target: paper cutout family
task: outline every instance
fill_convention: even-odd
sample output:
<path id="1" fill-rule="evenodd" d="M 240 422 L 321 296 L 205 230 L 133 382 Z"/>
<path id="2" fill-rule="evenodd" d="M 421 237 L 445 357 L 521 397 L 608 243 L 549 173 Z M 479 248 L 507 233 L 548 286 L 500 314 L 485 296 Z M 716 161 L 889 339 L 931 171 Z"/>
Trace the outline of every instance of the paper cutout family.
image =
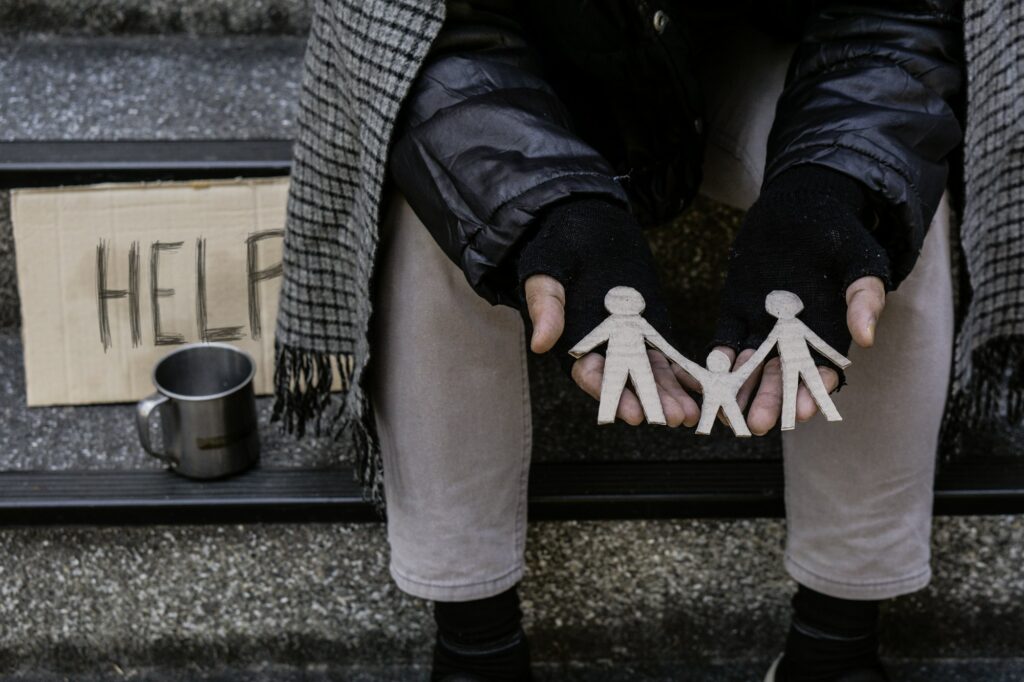
<path id="1" fill-rule="evenodd" d="M 766 296 L 766 311 L 777 319 L 775 326 L 756 352 L 741 366 L 731 372 L 729 356 L 715 349 L 707 356 L 707 368 L 687 358 L 669 344 L 641 315 L 646 305 L 642 295 L 633 288 L 620 286 L 608 290 L 604 302 L 610 316 L 578 342 L 569 352 L 578 359 L 602 344 L 607 343 L 597 424 L 614 423 L 619 400 L 628 379 L 631 383 L 649 423 L 666 425 L 665 418 L 647 352 L 647 346 L 660 350 L 668 359 L 683 368 L 700 384 L 703 397 L 701 414 L 696 433 L 708 435 L 720 410 L 736 436 L 747 437 L 751 435 L 738 403 L 737 394 L 742 385 L 774 347 L 778 347 L 783 385 L 781 429 L 791 431 L 795 426 L 797 392 L 801 379 L 828 421 L 841 421 L 841 417 L 826 389 L 808 347 L 812 346 L 832 363 L 844 369 L 852 363 L 830 346 L 795 316 L 804 308 L 798 295 L 777 289 Z"/>

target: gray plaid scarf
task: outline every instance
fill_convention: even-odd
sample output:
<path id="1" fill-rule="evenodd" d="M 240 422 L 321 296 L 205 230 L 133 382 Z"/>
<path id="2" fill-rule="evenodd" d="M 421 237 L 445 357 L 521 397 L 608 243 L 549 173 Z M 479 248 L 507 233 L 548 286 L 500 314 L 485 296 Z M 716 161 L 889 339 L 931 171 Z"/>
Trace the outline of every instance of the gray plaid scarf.
<path id="1" fill-rule="evenodd" d="M 958 331 L 952 376 L 953 382 L 943 433 L 944 454 L 947 460 L 968 453 L 1020 456 L 1024 442 L 1024 262 L 1024 28 L 1024 0 L 969 0 L 965 7 L 965 46 L 967 65 L 967 121 L 964 146 L 965 196 L 960 231 L 963 274 L 969 287 L 961 307 L 962 320 Z"/>
<path id="2" fill-rule="evenodd" d="M 370 497 L 382 508 L 383 476 L 373 422 L 362 380 L 370 352 L 367 337 L 372 306 L 370 286 L 378 240 L 378 225 L 389 140 L 400 105 L 444 20 L 444 0 L 317 0 L 307 46 L 287 213 L 284 249 L 284 274 L 277 317 L 274 418 L 283 420 L 286 429 L 301 436 L 308 421 L 320 431 L 323 422 L 357 464 L 357 472 Z M 331 394 L 333 377 L 340 376 L 342 392 Z"/>
<path id="3" fill-rule="evenodd" d="M 445 18 L 444 0 L 317 0 L 307 49 L 287 217 L 283 282 L 278 313 L 275 417 L 301 436 L 307 423 L 327 427 L 339 441 L 342 453 L 352 458 L 371 498 L 382 506 L 382 469 L 362 377 L 371 353 L 367 339 L 371 309 L 371 280 L 374 265 L 388 145 L 400 106 Z M 961 232 L 965 271 L 972 292 L 957 340 L 952 392 L 945 430 L 947 452 L 960 452 L 967 433 L 998 434 L 1004 444 L 1024 439 L 1024 374 L 1024 281 L 1024 98 L 1018 81 L 1024 72 L 1024 0 L 968 0 L 966 10 L 966 48 L 969 80 L 966 143 L 966 201 Z M 333 377 L 341 377 L 342 392 L 330 393 Z"/>

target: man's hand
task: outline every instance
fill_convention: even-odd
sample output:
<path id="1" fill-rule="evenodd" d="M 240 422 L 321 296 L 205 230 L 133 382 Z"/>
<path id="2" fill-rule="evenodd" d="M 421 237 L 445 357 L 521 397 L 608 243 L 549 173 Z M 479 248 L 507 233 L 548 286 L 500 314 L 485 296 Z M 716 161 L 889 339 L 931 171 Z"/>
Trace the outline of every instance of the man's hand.
<path id="1" fill-rule="evenodd" d="M 531 350 L 537 353 L 551 352 L 576 383 L 588 394 L 599 399 L 605 358 L 594 352 L 574 361 L 567 351 L 609 316 L 603 302 L 607 293 L 614 286 L 629 286 L 640 292 L 646 303 L 644 318 L 663 335 L 670 335 L 669 315 L 657 279 L 654 260 L 644 234 L 627 207 L 598 198 L 583 196 L 558 203 L 539 216 L 537 231 L 522 248 L 516 268 L 521 288 L 522 309 L 532 326 Z M 651 352 L 650 357 L 667 423 L 672 426 L 696 423 L 699 412 L 695 403 L 680 385 L 668 362 L 661 353 Z M 635 426 L 645 420 L 641 405 L 635 394 L 627 389 L 622 393 L 616 417 Z"/>
<path id="2" fill-rule="evenodd" d="M 550 351 L 562 335 L 565 325 L 565 291 L 563 286 L 551 276 L 539 274 L 528 277 L 524 285 L 524 296 L 533 328 L 530 346 L 533 352 L 540 354 Z M 695 426 L 699 418 L 700 410 L 696 403 L 681 386 L 673 367 L 661 352 L 649 349 L 648 353 L 667 423 L 672 428 L 680 425 Z M 580 388 L 595 399 L 600 398 L 604 364 L 604 357 L 596 353 L 589 353 L 573 363 L 571 374 L 573 379 Z M 617 410 L 617 417 L 630 425 L 638 425 L 644 421 L 644 414 L 639 399 L 628 387 L 623 391 Z"/>
<path id="3" fill-rule="evenodd" d="M 753 401 L 747 416 L 747 425 L 754 435 L 763 435 L 776 425 L 781 413 L 782 401 L 782 387 L 780 362 L 777 357 L 770 360 L 750 377 L 738 394 L 738 403 L 743 410 L 753 396 Z M 858 279 L 847 288 L 846 295 L 847 308 L 846 323 L 853 340 L 860 347 L 869 348 L 874 344 L 877 324 L 885 305 L 885 286 L 878 277 L 869 276 Z M 818 412 L 817 406 L 806 387 L 801 384 L 798 391 L 796 414 L 798 422 L 806 422 Z M 838 373 L 830 367 L 822 366 L 818 368 L 826 389 L 831 392 L 837 387 L 839 380 Z M 740 366 L 754 353 L 754 349 L 744 349 L 735 360 L 734 369 Z M 734 359 L 736 353 L 729 347 L 722 346 L 718 348 Z"/>
<path id="4" fill-rule="evenodd" d="M 844 354 L 853 342 L 868 348 L 874 343 L 876 327 L 891 280 L 888 254 L 873 231 L 868 193 L 857 181 L 827 168 L 810 165 L 788 170 L 770 182 L 747 214 L 732 246 L 714 345 L 743 351 L 737 361 L 745 359 L 769 334 L 777 320 L 765 311 L 765 296 L 775 289 L 793 291 L 805 304 L 800 320 L 837 351 Z M 768 361 L 738 395 L 741 407 L 752 400 L 746 423 L 753 434 L 762 435 L 774 426 L 781 414 L 782 388 L 780 361 L 776 358 Z M 818 409 L 808 390 L 800 385 L 795 413 L 799 421 L 807 421 Z M 821 358 L 819 368 L 825 388 L 832 392 L 840 383 L 840 374 Z"/>

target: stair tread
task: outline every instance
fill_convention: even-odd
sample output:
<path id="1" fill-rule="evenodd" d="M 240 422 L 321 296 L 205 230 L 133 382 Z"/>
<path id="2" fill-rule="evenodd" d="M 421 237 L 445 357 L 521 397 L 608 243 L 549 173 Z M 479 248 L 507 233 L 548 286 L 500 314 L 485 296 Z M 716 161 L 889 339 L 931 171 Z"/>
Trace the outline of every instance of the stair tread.
<path id="1" fill-rule="evenodd" d="M 289 36 L 202 37 L 186 36 L 113 36 L 91 37 L 32 35 L 0 38 L 0 70 L 4 75 L 0 90 L 0 141 L 30 140 L 233 139 L 290 139 L 294 136 L 304 38 Z"/>
<path id="2" fill-rule="evenodd" d="M 0 329 L 0 425 L 0 470 L 98 470 L 125 469 L 160 470 L 163 464 L 143 453 L 135 432 L 133 405 L 127 404 L 44 407 L 29 408 L 25 401 L 25 383 L 20 336 L 17 329 Z M 297 441 L 284 435 L 275 427 L 269 427 L 270 398 L 257 398 L 260 422 L 265 426 L 261 431 L 262 461 L 266 466 L 329 467 L 337 465 L 323 439 L 308 438 Z"/>
<path id="3" fill-rule="evenodd" d="M 256 667 L 233 667 L 205 670 L 194 667 L 122 668 L 106 673 L 76 673 L 75 679 L 81 682 L 111 682 L 129 677 L 140 682 L 188 682 L 214 679 L 218 682 L 332 682 L 339 679 L 354 682 L 374 682 L 388 680 L 426 680 L 430 674 L 425 664 L 296 666 L 270 664 Z M 556 680 L 563 682 L 667 682 L 684 679 L 694 682 L 723 682 L 740 679 L 760 680 L 769 661 L 720 661 L 713 663 L 682 661 L 613 662 L 609 661 L 567 661 L 560 664 L 538 662 L 532 667 L 537 682 Z M 961 658 L 930 660 L 898 660 L 887 663 L 894 678 L 908 682 L 973 682 L 980 679 L 989 682 L 1014 682 L 1024 677 L 1024 659 Z M 0 676 L 0 682 L 65 682 L 67 673 L 21 673 L 13 677 Z"/>
<path id="4" fill-rule="evenodd" d="M 207 0 L 183 3 L 173 0 L 90 0 L 85 12 L 81 0 L 26 0 L 19 2 L 0 3 L 0 26 L 6 34 L 52 33 L 70 35 L 150 34 L 181 33 L 197 35 L 281 34 L 302 35 L 308 30 L 312 9 L 312 0 Z"/>
<path id="5" fill-rule="evenodd" d="M 17 328 L 0 329 L 0 424 L 0 470 L 159 470 L 163 465 L 143 453 L 135 433 L 133 405 L 128 404 L 28 407 L 25 401 L 25 381 L 20 334 Z M 775 459 L 779 456 L 777 438 L 738 440 L 721 433 L 712 438 L 698 437 L 687 431 L 645 426 L 637 428 L 621 425 L 598 427 L 592 422 L 595 404 L 543 360 L 533 360 L 534 460 L 543 461 L 696 460 Z M 272 467 L 337 467 L 328 438 L 307 437 L 297 441 L 269 422 L 272 402 L 268 396 L 257 399 L 261 428 L 262 464 Z"/>

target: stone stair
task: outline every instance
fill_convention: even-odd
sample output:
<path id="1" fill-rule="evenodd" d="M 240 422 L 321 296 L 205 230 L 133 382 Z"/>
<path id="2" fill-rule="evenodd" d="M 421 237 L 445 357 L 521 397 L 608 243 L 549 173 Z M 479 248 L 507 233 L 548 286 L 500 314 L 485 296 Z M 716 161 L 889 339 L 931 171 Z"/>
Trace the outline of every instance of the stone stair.
<path id="1" fill-rule="evenodd" d="M 127 517 L 124 526 L 9 527 L 0 529 L 0 675 L 2 680 L 414 680 L 426 678 L 431 628 L 427 604 L 401 594 L 388 579 L 386 538 L 380 523 L 133 525 Z M 289 139 L 294 131 L 295 98 L 310 4 L 303 0 L 195 0 L 89 0 L 86 12 L 80 0 L 28 0 L 0 5 L 0 160 L 4 142 L 55 140 Z M 531 524 L 528 543 L 529 573 L 522 590 L 540 680 L 757 680 L 781 646 L 792 585 L 780 567 L 784 524 L 777 519 L 550 521 Z M 1024 520 L 1009 516 L 937 518 L 935 580 L 928 590 L 890 605 L 885 614 L 887 652 L 903 680 L 1007 680 L 1024 678 L 1020 633 L 1024 624 Z M 7 192 L 0 192 L 0 470 L 130 470 L 159 468 L 136 444 L 130 406 L 26 408 Z M 592 405 L 543 362 L 532 363 L 538 461 L 703 458 L 779 458 L 778 439 L 693 439 L 659 430 L 616 428 L 592 435 Z M 705 295 L 717 285 L 723 232 L 736 228 L 737 213 L 705 201 L 680 226 L 652 234 L 656 250 L 704 254 L 699 261 L 674 260 L 665 268 L 672 295 L 690 313 L 676 321 L 699 337 L 711 318 Z M 264 463 L 284 467 L 337 467 L 322 442 L 293 442 L 266 426 Z"/>

